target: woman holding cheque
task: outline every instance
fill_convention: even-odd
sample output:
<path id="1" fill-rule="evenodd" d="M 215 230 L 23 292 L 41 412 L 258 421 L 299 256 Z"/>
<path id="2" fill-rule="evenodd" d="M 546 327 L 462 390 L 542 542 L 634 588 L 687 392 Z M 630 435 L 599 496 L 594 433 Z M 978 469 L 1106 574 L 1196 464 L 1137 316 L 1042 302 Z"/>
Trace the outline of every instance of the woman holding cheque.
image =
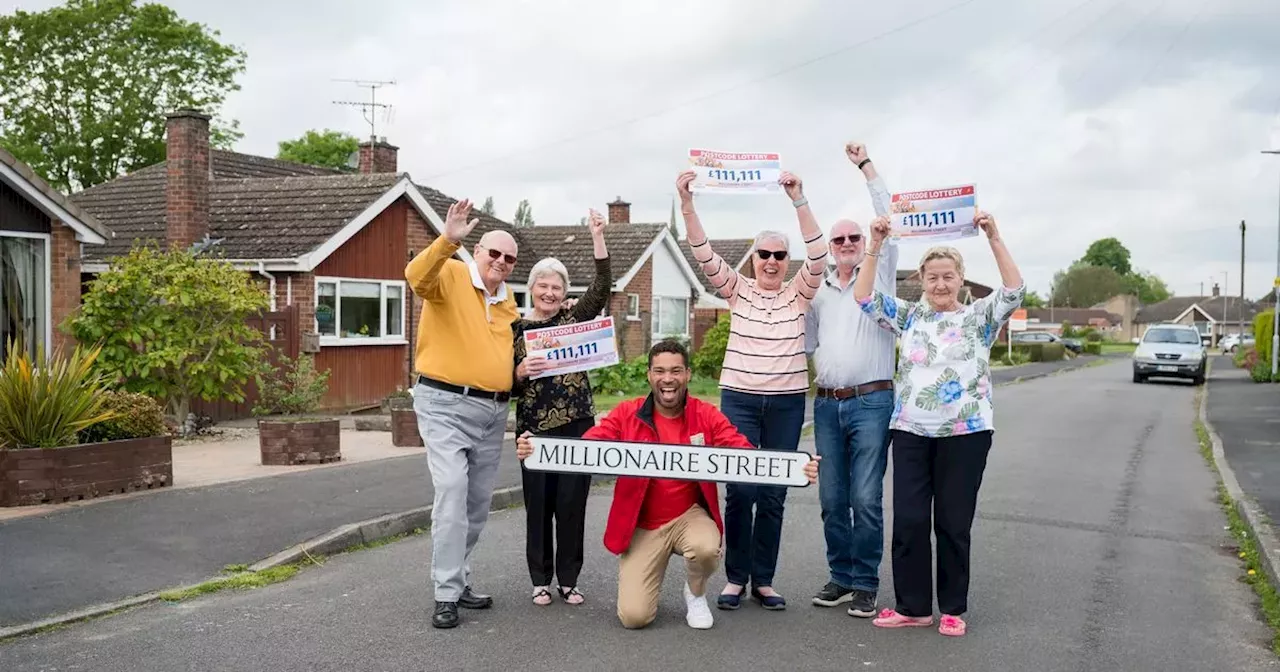
<path id="1" fill-rule="evenodd" d="M 564 264 L 553 258 L 544 258 L 531 269 L 527 286 L 533 301 L 531 312 L 513 325 L 515 357 L 515 383 L 512 396 L 516 401 L 517 435 L 527 432 L 550 436 L 581 437 L 595 422 L 593 394 L 587 372 L 573 372 L 538 378 L 551 366 L 546 358 L 528 358 L 524 332 L 594 319 L 607 304 L 612 283 L 610 262 L 604 240 L 605 219 L 596 211 L 590 210 L 589 225 L 594 250 L 595 277 L 583 296 L 570 308 L 564 307 L 570 280 Z M 585 511 L 591 480 L 590 474 L 566 474 L 522 469 L 523 495 L 526 512 L 526 549 L 535 605 L 547 605 L 551 603 L 550 585 L 553 572 L 558 580 L 560 597 L 570 604 L 581 604 L 585 599 L 576 584 L 582 566 Z M 555 529 L 554 545 L 552 532 L 553 518 Z"/>
<path id="2" fill-rule="evenodd" d="M 806 249 L 806 263 L 789 283 L 785 282 L 789 246 L 786 235 L 768 230 L 757 235 L 751 259 L 755 278 L 742 275 L 711 249 L 694 207 L 690 185 L 697 175 L 690 169 L 676 180 L 692 254 L 718 294 L 728 302 L 732 312 L 728 342 L 720 379 L 722 412 L 754 446 L 775 450 L 797 450 L 803 422 L 808 388 L 804 314 L 821 284 L 828 252 L 824 237 L 804 194 L 801 179 L 788 172 L 782 172 L 779 181 L 796 210 Z M 716 603 L 720 609 L 737 609 L 748 582 L 752 585 L 751 594 L 765 609 L 784 610 L 786 600 L 771 587 L 780 547 L 786 487 L 731 483 L 726 486 L 725 535 L 726 543 L 725 564 L 727 583 Z"/>
<path id="3" fill-rule="evenodd" d="M 985 232 L 1001 275 L 1003 288 L 969 305 L 961 305 L 958 296 L 963 283 L 964 263 L 959 251 L 950 247 L 933 247 L 925 252 L 919 267 L 925 295 L 920 302 L 909 303 L 874 290 L 875 270 L 880 248 L 889 233 L 889 220 L 883 216 L 873 222 L 871 244 L 854 286 L 854 294 L 864 311 L 885 328 L 901 336 L 901 355 L 895 379 L 895 404 L 891 419 L 893 467 L 893 497 L 892 566 L 897 609 L 884 609 L 873 624 L 887 628 L 932 626 L 933 616 L 930 534 L 931 521 L 937 541 L 937 602 L 942 616 L 938 632 L 951 636 L 964 635 L 970 568 L 970 535 L 980 487 L 994 431 L 989 365 L 990 349 L 1001 328 L 1023 301 L 1026 286 L 989 213 L 977 212 L 974 222 Z"/>

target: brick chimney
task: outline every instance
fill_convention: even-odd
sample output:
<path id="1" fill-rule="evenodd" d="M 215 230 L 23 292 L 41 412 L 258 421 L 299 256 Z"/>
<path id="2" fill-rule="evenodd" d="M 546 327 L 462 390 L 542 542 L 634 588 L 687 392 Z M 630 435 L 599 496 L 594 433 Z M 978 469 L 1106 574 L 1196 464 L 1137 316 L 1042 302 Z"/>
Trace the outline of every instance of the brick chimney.
<path id="1" fill-rule="evenodd" d="M 398 147 L 388 144 L 385 137 L 377 138 L 372 137 L 359 145 L 359 172 L 364 174 L 375 173 L 397 173 Z"/>
<path id="2" fill-rule="evenodd" d="M 608 223 L 613 224 L 626 224 L 630 223 L 630 203 L 623 201 L 618 195 L 614 202 L 608 203 Z"/>
<path id="3" fill-rule="evenodd" d="M 169 249 L 186 248 L 198 240 L 202 240 L 209 230 L 211 163 L 209 139 L 209 116 L 197 110 L 182 108 L 166 115 L 166 241 Z"/>

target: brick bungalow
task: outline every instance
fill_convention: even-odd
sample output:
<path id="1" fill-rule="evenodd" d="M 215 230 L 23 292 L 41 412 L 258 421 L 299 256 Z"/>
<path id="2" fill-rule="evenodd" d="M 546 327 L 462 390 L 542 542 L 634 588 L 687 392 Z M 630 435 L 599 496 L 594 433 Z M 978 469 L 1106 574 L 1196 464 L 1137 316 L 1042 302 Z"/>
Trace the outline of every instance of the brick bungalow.
<path id="1" fill-rule="evenodd" d="M 1224 337 L 1230 334 L 1251 332 L 1254 318 L 1260 309 L 1253 301 L 1241 301 L 1240 297 L 1222 296 L 1218 285 L 1214 283 L 1212 296 L 1173 297 L 1161 302 L 1144 306 L 1138 311 L 1134 321 L 1137 332 L 1135 336 L 1139 339 L 1151 325 L 1162 323 L 1172 323 L 1195 326 L 1199 331 L 1205 343 L 1214 346 Z"/>
<path id="2" fill-rule="evenodd" d="M 368 407 L 409 384 L 421 301 L 406 288 L 403 267 L 438 235 L 453 198 L 413 182 L 408 174 L 397 172 L 398 148 L 378 138 L 360 144 L 358 172 L 340 171 L 210 148 L 208 115 L 182 109 L 167 116 L 166 161 L 77 193 L 71 199 L 116 234 L 84 260 L 85 275 L 104 271 L 112 257 L 126 253 L 136 240 L 150 240 L 170 246 L 205 245 L 258 279 L 270 294 L 272 311 L 296 311 L 296 350 L 315 353 L 317 368 L 330 371 L 330 391 L 323 404 L 332 410 Z M 683 327 L 677 305 L 667 328 L 688 331 L 687 306 L 695 295 L 693 271 L 666 262 L 676 242 L 650 225 L 626 225 L 630 215 L 621 203 L 610 206 L 611 219 L 622 218 L 610 231 L 609 244 L 614 260 L 615 296 L 609 310 L 641 319 L 669 297 L 686 300 Z M 532 264 L 549 250 L 561 255 L 585 249 L 587 267 L 570 266 L 573 282 L 590 282 L 590 241 L 586 226 L 521 229 L 479 212 L 480 222 L 456 255 L 465 262 L 482 234 L 496 228 L 510 230 L 520 244 L 520 255 L 509 285 L 524 307 L 529 301 L 524 283 Z M 653 334 L 636 326 L 623 337 L 629 355 L 644 350 Z M 243 405 L 201 411 L 220 419 L 243 416 L 249 410 Z M 565 247 L 564 238 L 576 234 L 578 247 Z"/>
<path id="3" fill-rule="evenodd" d="M 48 355 L 57 347 L 74 348 L 73 339 L 60 328 L 80 305 L 80 264 L 85 246 L 101 246 L 108 242 L 110 234 L 101 223 L 47 183 L 7 151 L 0 149 L 0 362 L 4 359 L 7 345 L 11 339 L 23 338 L 33 359 L 41 348 Z"/>

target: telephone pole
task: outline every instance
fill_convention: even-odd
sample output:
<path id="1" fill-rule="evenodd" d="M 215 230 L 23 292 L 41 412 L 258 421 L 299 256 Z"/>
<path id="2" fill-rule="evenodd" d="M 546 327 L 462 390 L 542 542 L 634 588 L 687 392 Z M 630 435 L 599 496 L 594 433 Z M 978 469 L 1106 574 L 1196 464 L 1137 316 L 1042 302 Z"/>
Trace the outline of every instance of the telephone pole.
<path id="1" fill-rule="evenodd" d="M 352 101 L 331 101 L 335 104 L 361 108 L 362 115 L 370 127 L 370 139 L 377 141 L 376 127 L 377 110 L 385 110 L 384 115 L 389 113 L 393 106 L 377 102 L 376 97 L 378 88 L 397 84 L 394 80 L 388 81 L 359 80 L 349 79 L 336 79 L 332 81 L 352 83 L 360 87 L 370 89 L 370 100 L 366 102 Z"/>
<path id="2" fill-rule="evenodd" d="M 1241 240 L 1240 281 L 1240 299 L 1238 307 L 1238 329 L 1242 338 L 1244 333 L 1244 324 L 1243 319 L 1245 299 L 1245 282 L 1244 278 L 1245 268 L 1245 250 L 1246 222 L 1242 219 L 1240 225 Z"/>
<path id="3" fill-rule="evenodd" d="M 1277 374 L 1277 350 L 1280 350 L 1280 319 L 1276 319 L 1280 316 L 1280 216 L 1278 216 L 1277 249 L 1277 264 L 1276 275 L 1273 282 L 1273 294 L 1276 300 L 1273 309 L 1273 327 L 1271 357 L 1271 373 L 1273 380 Z M 1265 154 L 1280 155 L 1280 150 L 1261 150 Z"/>

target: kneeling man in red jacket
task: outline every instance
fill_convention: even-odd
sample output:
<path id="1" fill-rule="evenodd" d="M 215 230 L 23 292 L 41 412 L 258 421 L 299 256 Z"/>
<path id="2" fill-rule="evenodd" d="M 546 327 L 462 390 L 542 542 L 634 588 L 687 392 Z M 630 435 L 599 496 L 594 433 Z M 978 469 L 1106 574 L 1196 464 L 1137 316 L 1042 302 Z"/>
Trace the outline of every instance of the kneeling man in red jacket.
<path id="1" fill-rule="evenodd" d="M 659 594 L 671 554 L 684 556 L 688 579 L 683 591 L 687 607 L 686 621 L 691 628 L 710 629 L 714 619 L 705 597 L 707 581 L 719 565 L 723 527 L 716 482 L 618 476 L 604 536 L 605 548 L 619 556 L 618 616 L 625 628 L 644 628 L 656 618 Z M 648 377 L 652 392 L 646 397 L 622 402 L 582 439 L 748 448 L 754 447 L 716 407 L 686 394 L 691 374 L 688 350 L 679 342 L 668 340 L 655 344 L 648 354 Z M 517 456 L 523 461 L 534 450 L 526 435 L 517 440 Z M 810 483 L 817 482 L 817 459 L 806 464 L 805 473 Z"/>

